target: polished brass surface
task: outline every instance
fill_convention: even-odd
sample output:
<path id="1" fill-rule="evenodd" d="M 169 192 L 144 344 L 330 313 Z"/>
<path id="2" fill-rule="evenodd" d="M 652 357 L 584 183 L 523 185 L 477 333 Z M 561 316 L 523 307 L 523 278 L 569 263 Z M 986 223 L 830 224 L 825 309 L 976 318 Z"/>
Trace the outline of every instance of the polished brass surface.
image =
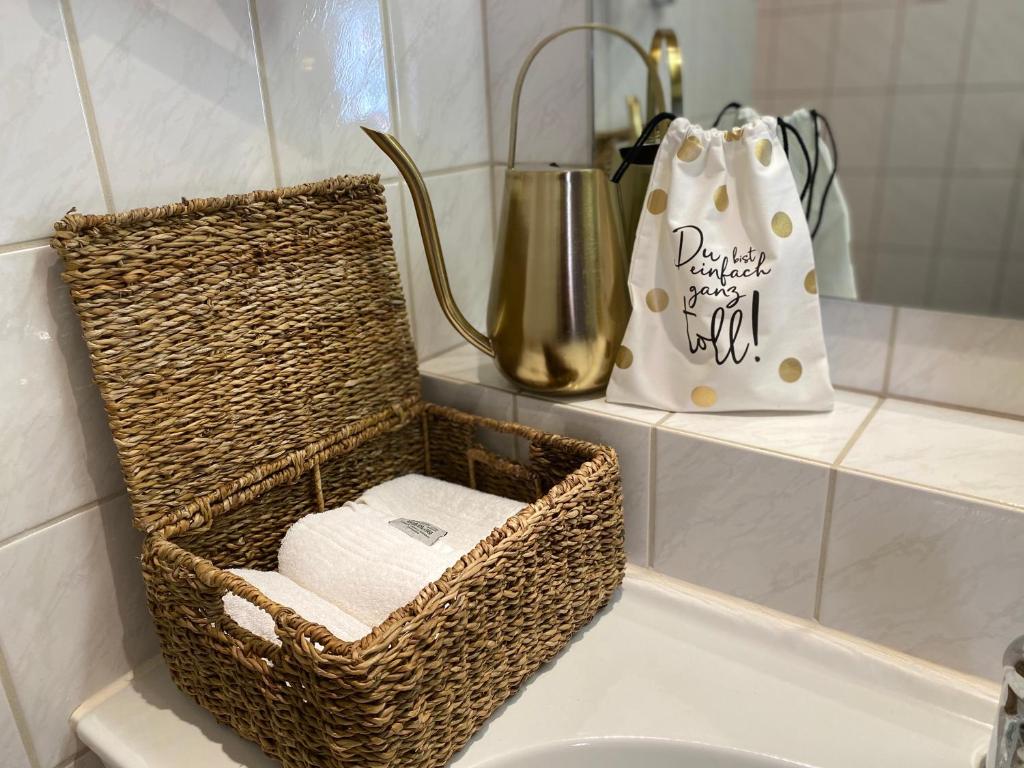
<path id="1" fill-rule="evenodd" d="M 638 42 L 613 27 L 591 24 L 568 27 L 543 39 L 528 55 L 517 78 L 513 97 L 509 154 L 488 313 L 488 337 L 470 325 L 455 303 L 449 286 L 436 224 L 425 185 L 412 159 L 392 136 L 368 129 L 363 129 L 394 162 L 409 185 L 434 287 L 443 313 L 461 335 L 482 352 L 494 356 L 501 371 L 524 388 L 549 394 L 581 394 L 605 387 L 630 313 L 627 285 L 628 260 L 618 190 L 603 169 L 514 166 L 519 101 L 526 74 L 534 58 L 547 43 L 564 34 L 579 30 L 605 31 L 625 39 L 647 62 L 654 102 L 660 112 L 664 100 L 654 63 Z"/>
<path id="2" fill-rule="evenodd" d="M 490 341 L 467 320 L 455 302 L 449 283 L 438 232 L 431 202 L 423 179 L 414 162 L 395 137 L 366 127 L 361 128 L 394 163 L 408 184 L 415 209 L 433 286 L 441 309 L 447 319 L 466 340 L 480 351 L 490 356 L 495 354 Z"/>
<path id="3" fill-rule="evenodd" d="M 663 47 L 665 52 L 670 84 L 670 104 L 671 110 L 675 115 L 680 116 L 684 115 L 683 92 L 683 83 L 684 63 L 682 54 L 675 31 L 669 28 L 660 28 L 655 31 L 650 46 L 649 54 L 656 66 L 660 66 Z"/>
<path id="4" fill-rule="evenodd" d="M 617 197 L 605 172 L 596 169 L 538 170 L 515 168 L 507 171 L 488 316 L 488 327 L 499 368 L 525 388 L 548 393 L 573 394 L 601 389 L 606 383 L 629 316 L 626 251 Z"/>

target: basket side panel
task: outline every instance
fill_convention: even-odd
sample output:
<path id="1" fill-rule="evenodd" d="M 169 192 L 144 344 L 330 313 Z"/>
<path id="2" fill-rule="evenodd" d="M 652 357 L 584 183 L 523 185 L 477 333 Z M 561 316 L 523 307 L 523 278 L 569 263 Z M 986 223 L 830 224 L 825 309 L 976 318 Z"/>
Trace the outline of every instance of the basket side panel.
<path id="1" fill-rule="evenodd" d="M 96 379 L 103 396 L 139 527 L 146 528 L 164 513 L 245 472 L 327 438 L 341 426 L 418 396 L 418 375 L 381 187 L 375 177 L 341 177 L 324 182 L 231 198 L 203 200 L 109 216 L 70 215 L 58 224 L 53 243 L 65 257 L 65 278 L 82 321 Z"/>
<path id="2" fill-rule="evenodd" d="M 175 537 L 175 542 L 190 553 L 208 560 L 219 568 L 252 568 L 262 570 L 275 570 L 281 542 L 289 527 L 303 516 L 319 511 L 316 474 L 306 470 L 296 478 L 283 481 L 242 504 L 214 507 L 209 524 Z M 424 464 L 424 446 L 420 419 L 415 419 L 402 426 L 384 430 L 368 438 L 359 436 L 360 444 L 320 464 L 320 486 L 325 509 L 331 509 L 356 498 L 366 489 L 400 475 L 422 471 Z"/>
<path id="3" fill-rule="evenodd" d="M 377 743 L 380 765 L 425 768 L 441 767 L 465 744 L 484 721 L 540 666 L 554 657 L 609 599 L 621 581 L 624 567 L 622 501 L 617 461 L 604 453 L 605 461 L 591 463 L 585 473 L 576 472 L 575 479 L 556 487 L 554 502 L 546 498 L 509 522 L 505 537 L 482 544 L 483 557 L 461 562 L 448 585 L 423 598 L 416 618 L 403 631 L 400 643 L 377 649 L 372 684 L 358 699 L 334 695 L 331 685 L 310 685 L 327 717 L 345 725 L 358 743 Z M 329 663 L 319 669 L 325 683 L 335 675 Z M 535 452 L 552 452 L 552 446 L 546 445 Z M 352 755 L 348 748 L 337 756 Z"/>

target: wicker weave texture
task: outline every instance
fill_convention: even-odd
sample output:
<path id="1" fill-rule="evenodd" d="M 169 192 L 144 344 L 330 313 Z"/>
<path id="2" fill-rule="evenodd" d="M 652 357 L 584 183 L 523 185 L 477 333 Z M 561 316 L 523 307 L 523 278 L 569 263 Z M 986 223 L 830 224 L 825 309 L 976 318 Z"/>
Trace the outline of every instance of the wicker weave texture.
<path id="1" fill-rule="evenodd" d="M 54 245 L 61 250 L 133 501 L 137 525 L 147 531 L 141 559 L 149 603 L 165 660 L 177 685 L 215 716 L 291 768 L 432 768 L 445 764 L 495 709 L 605 605 L 621 581 L 625 562 L 618 462 L 612 449 L 425 404 L 419 398 L 416 369 L 380 186 L 374 177 L 352 177 L 271 192 L 96 217 L 71 215 L 58 224 Z M 304 515 L 353 500 L 367 487 L 413 471 L 524 501 L 524 508 L 364 639 L 345 643 L 226 571 L 232 567 L 276 568 L 279 544 L 290 524 Z M 222 598 L 230 590 L 273 616 L 280 646 L 248 633 L 224 614 Z M 482 446 L 485 430 L 513 434 L 527 460 L 497 456 Z"/>
<path id="2" fill-rule="evenodd" d="M 212 487 L 336 432 L 340 424 L 357 421 L 393 403 L 418 397 L 418 375 L 381 187 L 375 177 L 342 177 L 286 189 L 218 199 L 199 200 L 108 216 L 69 215 L 55 225 L 54 245 L 65 256 L 65 276 L 80 316 L 139 526 L 151 527 L 162 514 Z"/>

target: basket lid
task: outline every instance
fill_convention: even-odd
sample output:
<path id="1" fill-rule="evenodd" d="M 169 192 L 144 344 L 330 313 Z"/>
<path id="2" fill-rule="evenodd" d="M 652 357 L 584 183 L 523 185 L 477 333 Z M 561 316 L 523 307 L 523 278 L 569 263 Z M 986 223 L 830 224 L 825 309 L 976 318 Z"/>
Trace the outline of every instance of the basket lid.
<path id="1" fill-rule="evenodd" d="M 71 213 L 56 224 L 52 244 L 65 258 L 65 277 L 78 312 L 132 502 L 136 526 L 144 529 L 192 498 L 338 432 L 344 425 L 415 401 L 419 396 L 418 373 L 381 185 L 376 176 L 357 176 L 238 196 L 195 200 L 118 214 L 90 216 Z"/>

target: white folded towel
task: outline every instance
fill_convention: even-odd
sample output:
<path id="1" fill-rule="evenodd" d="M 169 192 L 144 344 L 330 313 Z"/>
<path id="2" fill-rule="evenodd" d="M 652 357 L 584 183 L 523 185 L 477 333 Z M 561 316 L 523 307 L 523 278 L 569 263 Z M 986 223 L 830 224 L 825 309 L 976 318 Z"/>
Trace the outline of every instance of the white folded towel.
<path id="1" fill-rule="evenodd" d="M 245 569 L 229 569 L 230 573 L 235 574 L 259 589 L 269 599 L 291 609 L 305 620 L 320 624 L 341 640 L 354 641 L 370 633 L 370 628 L 327 600 L 301 586 L 278 572 L 268 572 Z M 275 623 L 270 614 L 247 600 L 229 591 L 222 597 L 226 613 L 243 628 L 277 645 L 282 644 L 275 631 Z"/>
<path id="2" fill-rule="evenodd" d="M 286 534 L 279 550 L 279 571 L 297 583 L 328 599 L 370 627 L 378 625 L 396 609 L 411 601 L 423 587 L 440 577 L 462 555 L 441 542 L 429 546 L 388 524 L 387 520 L 367 505 L 356 502 L 321 513 L 308 515 L 295 523 Z"/>
<path id="3" fill-rule="evenodd" d="M 409 474 L 385 482 L 366 491 L 360 499 L 389 520 L 404 518 L 427 522 L 448 532 L 440 540 L 462 555 L 470 551 L 474 546 L 526 506 L 521 502 L 485 493 L 441 480 L 417 474 Z"/>

